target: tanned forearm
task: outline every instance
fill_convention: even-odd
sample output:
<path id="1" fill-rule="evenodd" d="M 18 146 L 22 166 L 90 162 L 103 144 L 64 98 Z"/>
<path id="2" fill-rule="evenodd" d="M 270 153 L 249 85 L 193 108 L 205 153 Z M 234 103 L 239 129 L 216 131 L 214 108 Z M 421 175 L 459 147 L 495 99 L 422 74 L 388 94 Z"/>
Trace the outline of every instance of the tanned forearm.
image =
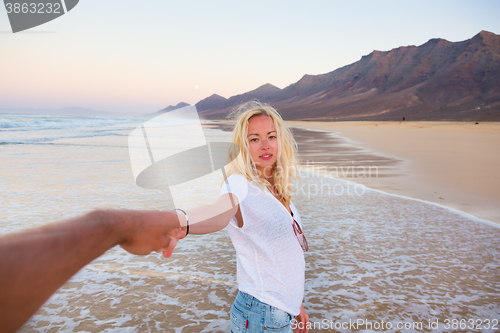
<path id="1" fill-rule="evenodd" d="M 177 215 L 173 212 L 119 211 L 107 210 L 109 211 L 96 211 L 83 216 L 59 223 L 44 226 L 39 228 L 5 236 L 0 238 L 0 332 L 15 332 L 55 291 L 84 266 L 114 246 L 119 244 L 129 252 L 137 254 L 147 254 L 154 250 L 171 252 L 173 247 L 169 245 L 170 238 L 165 234 L 170 230 L 179 226 Z"/>

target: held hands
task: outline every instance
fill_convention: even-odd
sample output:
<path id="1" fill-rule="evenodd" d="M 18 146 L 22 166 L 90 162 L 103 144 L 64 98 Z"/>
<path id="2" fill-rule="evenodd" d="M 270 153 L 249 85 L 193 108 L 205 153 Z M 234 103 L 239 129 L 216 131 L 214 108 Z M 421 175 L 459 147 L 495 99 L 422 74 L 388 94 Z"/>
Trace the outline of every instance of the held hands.
<path id="1" fill-rule="evenodd" d="M 179 240 L 184 238 L 186 235 L 186 227 L 180 228 L 182 227 L 177 227 L 179 228 L 173 229 L 167 233 L 169 240 L 167 247 L 155 251 L 159 253 L 163 253 L 163 256 L 167 258 L 171 256 Z"/>
<path id="2" fill-rule="evenodd" d="M 186 227 L 181 227 L 177 215 L 174 211 L 122 211 L 123 216 L 118 221 L 124 229 L 124 234 L 119 244 L 124 249 L 130 253 L 138 255 L 146 255 L 154 251 L 159 253 L 163 253 L 163 257 L 170 257 L 179 240 L 184 238 L 186 234 Z"/>

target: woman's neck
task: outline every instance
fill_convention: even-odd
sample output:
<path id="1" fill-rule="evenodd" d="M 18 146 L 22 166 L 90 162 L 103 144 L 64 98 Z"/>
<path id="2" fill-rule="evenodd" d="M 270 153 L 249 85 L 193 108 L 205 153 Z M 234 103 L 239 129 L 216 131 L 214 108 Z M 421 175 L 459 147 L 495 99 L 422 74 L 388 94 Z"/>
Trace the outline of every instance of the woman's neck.
<path id="1" fill-rule="evenodd" d="M 268 182 L 272 185 L 274 186 L 274 177 L 273 172 L 274 174 L 274 168 L 270 170 L 269 169 L 259 170 L 260 174 L 260 177 L 264 180 Z"/>
<path id="2" fill-rule="evenodd" d="M 261 174 L 261 179 L 262 179 L 270 183 L 272 187 L 273 185 L 274 187 L 274 179 L 273 175 L 268 176 Z"/>

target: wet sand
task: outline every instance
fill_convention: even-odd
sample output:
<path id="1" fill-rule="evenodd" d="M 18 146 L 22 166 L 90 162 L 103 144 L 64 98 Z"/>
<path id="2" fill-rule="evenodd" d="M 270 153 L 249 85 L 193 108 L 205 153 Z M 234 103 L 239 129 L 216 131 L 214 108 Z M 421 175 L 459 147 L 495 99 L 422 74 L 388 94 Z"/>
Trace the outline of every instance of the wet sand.
<path id="1" fill-rule="evenodd" d="M 500 168 L 500 123 L 430 122 L 325 122 L 291 121 L 287 125 L 297 128 L 331 132 L 335 135 L 327 135 L 323 132 L 316 132 L 310 142 L 304 137 L 311 134 L 295 130 L 303 162 L 314 161 L 319 164 L 336 166 L 339 171 L 337 177 L 350 180 L 386 192 L 438 203 L 496 223 L 500 223 L 500 177 L 496 174 Z M 352 171 L 360 171 L 359 166 L 378 166 L 378 175 L 374 176 L 374 172 L 367 176 L 361 172 L 353 173 L 347 169 L 350 164 Z M 321 142 L 321 147 L 317 147 L 317 142 Z"/>

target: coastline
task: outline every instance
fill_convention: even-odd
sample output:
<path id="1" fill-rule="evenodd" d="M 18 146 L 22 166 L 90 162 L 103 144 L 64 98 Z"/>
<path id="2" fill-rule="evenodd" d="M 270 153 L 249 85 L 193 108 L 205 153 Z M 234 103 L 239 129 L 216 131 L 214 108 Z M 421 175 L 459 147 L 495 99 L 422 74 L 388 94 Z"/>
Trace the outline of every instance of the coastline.
<path id="1" fill-rule="evenodd" d="M 329 132 L 342 141 L 342 147 L 351 146 L 351 165 L 357 165 L 355 159 L 367 154 L 373 157 L 364 165 L 380 164 L 379 172 L 376 176 L 362 177 L 347 173 L 337 173 L 337 178 L 349 180 L 377 190 L 440 204 L 495 223 L 500 224 L 500 179 L 495 172 L 500 169 L 500 123 L 442 122 L 333 122 L 287 121 L 288 127 Z M 331 147 L 327 154 L 321 154 L 323 162 L 330 160 L 334 164 L 335 147 Z M 307 152 L 311 146 L 298 138 L 299 152 Z M 322 146 L 324 139 L 314 140 Z"/>

